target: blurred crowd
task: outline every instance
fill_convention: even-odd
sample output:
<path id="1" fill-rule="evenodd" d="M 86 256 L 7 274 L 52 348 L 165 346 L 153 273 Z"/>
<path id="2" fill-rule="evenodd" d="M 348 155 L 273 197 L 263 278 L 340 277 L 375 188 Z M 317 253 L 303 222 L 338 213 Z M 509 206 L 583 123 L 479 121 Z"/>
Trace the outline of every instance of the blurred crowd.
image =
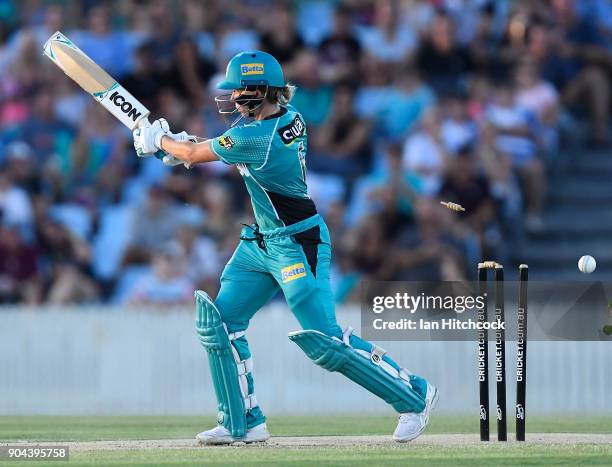
<path id="1" fill-rule="evenodd" d="M 484 257 L 513 261 L 526 235 L 541 235 L 548 174 L 553 171 L 563 144 L 605 146 L 609 143 L 610 79 L 612 68 L 612 3 L 605 0 L 303 0 L 225 0 L 83 1 L 2 0 L 0 10 L 0 303 L 131 303 L 166 305 L 190 302 L 196 286 L 215 293 L 222 268 L 237 244 L 241 222 L 253 221 L 251 207 L 237 170 L 218 162 L 192 169 L 168 168 L 155 159 L 137 159 L 128 130 L 64 76 L 41 52 L 44 41 L 59 29 L 152 110 L 153 117 L 166 117 L 175 133 L 182 130 L 204 137 L 216 137 L 228 128 L 214 107 L 215 88 L 231 55 L 243 50 L 262 49 L 274 55 L 283 65 L 287 79 L 298 87 L 293 103 L 309 124 L 308 181 L 313 198 L 330 226 L 334 244 L 333 284 L 339 303 L 354 298 L 359 280 L 447 280 L 473 277 L 475 263 Z M 454 213 L 439 205 L 441 200 L 460 203 L 467 212 Z"/>

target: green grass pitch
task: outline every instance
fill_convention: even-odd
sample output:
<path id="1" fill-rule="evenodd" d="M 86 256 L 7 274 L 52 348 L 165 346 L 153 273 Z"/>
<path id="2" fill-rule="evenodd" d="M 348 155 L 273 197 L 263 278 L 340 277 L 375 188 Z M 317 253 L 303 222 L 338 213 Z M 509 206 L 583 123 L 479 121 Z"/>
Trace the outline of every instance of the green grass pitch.
<path id="1" fill-rule="evenodd" d="M 194 465 L 345 465 L 446 465 L 450 466 L 545 465 L 612 465 L 612 444 L 568 444 L 560 442 L 547 444 L 487 443 L 474 443 L 442 445 L 393 444 L 379 445 L 360 444 L 329 446 L 249 446 L 205 448 L 196 446 L 194 441 L 193 447 L 168 448 L 167 443 L 164 447 L 142 449 L 137 446 L 121 449 L 104 450 L 83 448 L 73 449 L 68 464 L 59 462 L 52 465 L 85 465 L 92 466 L 147 465 L 179 466 Z M 0 416 L 0 443 L 23 442 L 83 442 L 107 440 L 192 439 L 195 433 L 215 425 L 214 417 L 41 417 Z M 390 435 L 395 425 L 393 417 L 299 416 L 291 417 L 271 417 L 267 421 L 273 436 L 319 436 Z M 612 417 L 534 417 L 527 420 L 528 439 L 530 433 L 612 433 Z M 434 416 L 425 434 L 467 434 L 477 440 L 478 421 L 474 416 Z M 0 461 L 0 465 L 41 465 L 41 461 L 31 462 Z"/>

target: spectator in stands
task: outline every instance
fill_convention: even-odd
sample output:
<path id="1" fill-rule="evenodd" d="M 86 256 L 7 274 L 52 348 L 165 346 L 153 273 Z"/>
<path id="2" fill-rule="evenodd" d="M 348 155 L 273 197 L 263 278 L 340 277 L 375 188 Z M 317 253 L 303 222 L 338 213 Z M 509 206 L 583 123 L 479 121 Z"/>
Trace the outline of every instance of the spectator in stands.
<path id="1" fill-rule="evenodd" d="M 416 61 L 420 71 L 435 91 L 442 95 L 452 94 L 465 90 L 467 74 L 472 71 L 473 64 L 468 49 L 456 42 L 454 25 L 451 17 L 443 13 L 438 13 L 434 18 L 431 25 L 429 35 L 417 53 Z"/>
<path id="2" fill-rule="evenodd" d="M 541 215 L 546 191 L 546 180 L 543 162 L 538 156 L 538 150 L 535 140 L 533 120 L 527 111 L 517 105 L 512 87 L 507 84 L 499 84 L 496 90 L 494 100 L 486 111 L 488 128 L 494 135 L 495 147 L 496 151 L 507 155 L 511 158 L 513 167 L 521 177 L 526 197 L 526 212 L 525 225 L 531 232 L 539 232 L 543 226 Z"/>
<path id="3" fill-rule="evenodd" d="M 90 191 L 97 188 L 96 194 L 98 201 L 107 202 L 117 199 L 121 185 L 123 170 L 126 164 L 126 133 L 113 116 L 108 113 L 104 108 L 92 102 L 88 107 L 86 116 L 69 152 L 58 153 L 54 162 L 62 184 L 62 198 L 69 198 L 79 193 Z"/>
<path id="4" fill-rule="evenodd" d="M 216 243 L 211 237 L 205 235 L 201 235 L 195 227 L 187 225 L 179 230 L 173 243 L 179 246 L 185 254 L 185 272 L 190 281 L 198 287 L 196 288 L 209 290 L 208 287 L 212 287 L 213 291 L 218 290 L 219 284 L 218 278 L 222 268 L 223 264 L 220 260 L 219 253 Z"/>
<path id="5" fill-rule="evenodd" d="M 43 83 L 43 77 L 40 71 L 40 55 L 35 37 L 30 31 L 26 30 L 15 40 L 13 45 L 7 46 L 10 55 L 7 59 L 7 68 L 3 68 L 3 72 L 0 78 L 1 94 L 3 98 L 0 102 L 1 120 L 3 124 L 8 126 L 23 125 L 31 112 L 31 102 L 29 98 Z M 11 128 L 12 130 L 19 129 L 20 126 Z"/>
<path id="6" fill-rule="evenodd" d="M 203 233 L 212 238 L 217 242 L 218 253 L 222 259 L 222 262 L 229 258 L 235 246 L 235 233 L 240 230 L 240 225 L 241 219 L 232 208 L 232 199 L 231 192 L 228 185 L 219 181 L 211 181 L 200 188 L 194 201 L 202 207 L 206 215 L 203 227 Z M 251 219 L 243 218 L 243 223 Z"/>
<path id="7" fill-rule="evenodd" d="M 458 228 L 453 217 L 434 200 L 423 198 L 415 205 L 415 222 L 411 228 L 403 229 L 398 233 L 394 248 L 389 256 L 393 258 L 394 280 L 417 280 L 421 281 L 452 280 L 460 280 L 465 277 L 465 270 L 464 259 L 467 254 L 469 265 L 480 256 L 480 252 L 471 232 Z"/>
<path id="8" fill-rule="evenodd" d="M 289 3 L 282 2 L 282 3 L 275 5 L 272 11 L 266 12 L 269 17 L 265 25 L 266 27 L 261 36 L 261 45 L 262 49 L 277 58 L 285 71 L 288 75 L 292 76 L 292 67 L 300 52 L 304 47 L 304 42 L 295 26 L 295 17 L 292 9 Z"/>
<path id="9" fill-rule="evenodd" d="M 170 241 L 179 229 L 182 223 L 181 211 L 177 210 L 173 201 L 163 186 L 154 184 L 149 190 L 147 196 L 139 210 L 138 215 L 134 216 L 130 230 L 129 246 L 124 259 L 124 263 L 137 263 L 148 262 L 151 251 Z"/>
<path id="10" fill-rule="evenodd" d="M 193 38 L 198 50 L 199 55 L 206 60 L 215 60 L 215 40 L 214 36 L 210 31 L 214 25 L 214 21 L 218 14 L 219 3 L 215 2 L 208 2 L 204 3 L 197 0 L 188 0 L 183 2 L 182 21 L 182 32 Z"/>
<path id="11" fill-rule="evenodd" d="M 407 136 L 418 124 L 426 110 L 435 103 L 436 98 L 432 90 L 421 78 L 417 70 L 411 67 L 400 70 L 395 76 L 393 83 L 394 90 L 390 95 L 390 100 L 384 112 L 384 121 L 382 135 L 389 137 L 393 141 L 397 141 Z"/>
<path id="12" fill-rule="evenodd" d="M 407 0 L 400 3 L 399 7 L 401 16 L 403 21 L 410 25 L 413 30 L 421 37 L 425 36 L 429 28 L 436 11 L 437 6 L 434 2 L 415 0 Z"/>
<path id="13" fill-rule="evenodd" d="M 0 223 L 5 226 L 15 227 L 19 229 L 23 232 L 29 232 L 33 226 L 33 212 L 31 202 L 28 193 L 14 183 L 7 169 L 0 166 Z"/>
<path id="14" fill-rule="evenodd" d="M 362 279 L 371 280 L 391 280 L 394 272 L 393 263 L 393 255 L 390 251 L 389 246 L 389 240 L 385 235 L 381 214 L 372 214 L 364 218 L 354 233 L 355 240 L 350 245 L 352 249 L 348 252 L 352 259 L 354 266 L 360 273 Z"/>
<path id="15" fill-rule="evenodd" d="M 359 117 L 355 112 L 353 106 L 354 92 L 349 86 L 336 87 L 333 104 L 328 118 L 316 133 L 309 160 L 309 168 L 316 172 L 331 173 L 342 176 L 349 181 L 369 170 L 372 157 L 370 143 L 370 125 L 368 121 Z"/>
<path id="16" fill-rule="evenodd" d="M 172 125 L 183 126 L 183 122 L 187 120 L 190 110 L 189 103 L 181 98 L 172 87 L 165 86 L 160 89 L 157 96 L 157 102 L 155 107 L 159 113 L 165 115 L 168 120 L 172 122 Z"/>
<path id="17" fill-rule="evenodd" d="M 86 242 L 70 234 L 67 228 L 48 218 L 40 218 L 38 222 L 38 242 L 40 246 L 41 262 L 47 278 L 44 288 L 44 301 L 51 304 L 88 303 L 96 301 L 99 295 L 98 286 L 91 276 L 90 269 L 91 254 L 90 247 Z"/>
<path id="18" fill-rule="evenodd" d="M 557 26 L 558 51 L 568 68 L 567 85 L 563 91 L 565 100 L 568 104 L 573 105 L 580 101 L 584 95 L 588 94 L 593 130 L 593 139 L 595 143 L 605 143 L 609 142 L 608 128 L 610 113 L 610 80 L 605 68 L 610 66 L 612 62 L 610 52 L 604 48 L 604 40 L 599 33 L 598 29 L 580 16 L 573 0 L 553 0 L 551 4 L 553 17 Z"/>
<path id="19" fill-rule="evenodd" d="M 163 79 L 164 85 L 171 88 L 181 100 L 186 100 L 190 106 L 198 107 L 201 106 L 207 96 L 205 95 L 206 85 L 216 71 L 215 65 L 199 55 L 196 44 L 188 37 L 182 37 L 177 43 L 174 50 L 173 59 L 169 69 L 164 75 Z"/>
<path id="20" fill-rule="evenodd" d="M 179 244 L 167 243 L 156 248 L 151 259 L 151 272 L 138 280 L 127 296 L 128 303 L 151 306 L 159 306 L 184 305 L 192 302 L 193 298 L 194 285 L 185 274 L 185 254 Z"/>
<path id="21" fill-rule="evenodd" d="M 535 116 L 540 127 L 538 131 L 538 139 L 543 148 L 548 151 L 557 150 L 558 140 L 559 112 L 560 105 L 559 94 L 552 84 L 544 80 L 540 77 L 536 66 L 533 62 L 525 60 L 515 69 L 516 99 L 517 105 L 529 111 Z"/>
<path id="22" fill-rule="evenodd" d="M 496 28 L 495 6 L 495 2 L 489 2 L 481 10 L 474 36 L 468 45 L 475 72 L 485 76 L 489 79 L 496 81 L 509 78 L 511 63 L 508 52 L 503 43 L 503 37 Z"/>
<path id="23" fill-rule="evenodd" d="M 346 221 L 351 225 L 359 224 L 363 217 L 376 213 L 386 213 L 389 217 L 398 218 L 409 222 L 413 216 L 414 205 L 421 193 L 421 180 L 418 175 L 402 166 L 402 147 L 398 144 L 391 144 L 386 148 L 384 164 L 375 171 L 359 180 L 351 200 L 351 204 Z"/>
<path id="24" fill-rule="evenodd" d="M 155 110 L 156 98 L 162 83 L 162 76 L 155 66 L 155 51 L 151 44 L 146 43 L 139 46 L 136 50 L 134 56 L 134 65 L 133 70 L 122 79 L 122 85 L 137 98 L 141 101 L 141 103 L 151 110 Z"/>
<path id="25" fill-rule="evenodd" d="M 362 48 L 353 31 L 353 25 L 351 19 L 351 10 L 341 5 L 336 9 L 334 18 L 335 22 L 332 34 L 322 40 L 318 47 L 322 73 L 326 80 L 333 83 L 342 83 L 346 84 L 357 85 L 359 81 L 358 71 L 362 52 Z"/>
<path id="26" fill-rule="evenodd" d="M 6 146 L 6 170 L 10 178 L 14 184 L 31 196 L 40 195 L 43 189 L 42 174 L 34 159 L 34 154 L 30 145 L 22 141 L 16 141 Z"/>
<path id="27" fill-rule="evenodd" d="M 398 227 L 388 223 L 385 215 L 389 213 L 372 215 L 366 218 L 355 231 L 355 241 L 350 243 L 353 249 L 349 250 L 354 266 L 360 273 L 362 279 L 377 280 L 446 280 L 464 277 L 460 248 L 463 242 L 449 231 L 448 219 L 434 201 L 422 200 L 417 204 L 415 223 Z"/>
<path id="28" fill-rule="evenodd" d="M 398 92 L 392 87 L 391 66 L 377 60 L 373 56 L 365 55 L 360 66 L 360 85 L 355 96 L 355 108 L 358 115 L 370 119 L 373 123 L 373 134 L 378 135 L 384 138 L 391 134 L 397 138 L 397 133 L 394 129 L 395 125 L 390 125 L 393 121 L 393 116 Z"/>
<path id="29" fill-rule="evenodd" d="M 37 263 L 38 255 L 35 247 L 26 244 L 17 229 L 0 226 L 0 304 L 11 303 L 25 303 L 34 304 L 39 302 L 41 294 Z"/>
<path id="30" fill-rule="evenodd" d="M 66 123 L 56 117 L 54 105 L 54 95 L 51 89 L 41 89 L 33 96 L 33 103 L 32 116 L 22 125 L 19 137 L 22 141 L 27 141 L 32 147 L 36 156 L 37 164 L 42 167 L 54 156 L 59 152 L 61 154 L 66 154 L 72 142 L 74 133 L 74 129 Z"/>
<path id="31" fill-rule="evenodd" d="M 461 149 L 476 143 L 477 129 L 475 122 L 469 118 L 466 98 L 462 95 L 454 95 L 447 98 L 443 101 L 444 117 L 441 126 L 441 138 L 447 151 L 452 154 L 457 154 Z"/>
<path id="32" fill-rule="evenodd" d="M 496 136 L 489 126 L 484 123 L 480 126 L 479 143 L 475 149 L 478 167 L 483 171 L 490 185 L 491 194 L 495 202 L 499 218 L 504 224 L 515 226 L 522 225 L 523 198 L 516 175 L 513 169 L 513 161 L 509 155 L 496 150 Z"/>
<path id="33" fill-rule="evenodd" d="M 155 65 L 157 70 L 162 73 L 168 70 L 172 63 L 174 49 L 179 37 L 179 33 L 175 27 L 174 23 L 168 19 L 172 17 L 172 13 L 170 6 L 167 2 L 154 2 L 150 7 L 150 13 L 149 18 L 152 25 L 151 34 L 147 42 L 155 52 Z"/>
<path id="34" fill-rule="evenodd" d="M 470 81 L 467 93 L 466 110 L 468 118 L 478 126 L 482 125 L 485 119 L 485 110 L 489 103 L 491 95 L 491 82 L 483 75 L 474 75 Z"/>
<path id="35" fill-rule="evenodd" d="M 310 126 L 315 127 L 322 124 L 329 114 L 333 100 L 333 88 L 323 80 L 317 54 L 311 51 L 305 49 L 295 57 L 292 75 L 292 79 L 298 87 L 294 96 L 292 103 L 299 111 Z"/>
<path id="36" fill-rule="evenodd" d="M 478 235 L 481 245 L 485 246 L 485 232 L 495 219 L 495 205 L 492 197 L 490 185 L 485 175 L 479 171 L 471 146 L 464 146 L 458 151 L 456 157 L 449 159 L 449 167 L 447 171 L 440 190 L 440 198 L 457 203 L 465 208 L 465 212 L 453 215 L 464 228 Z"/>
<path id="37" fill-rule="evenodd" d="M 366 52 L 375 57 L 379 61 L 400 64 L 410 61 L 418 45 L 418 37 L 409 24 L 402 21 L 398 6 L 398 2 L 391 0 L 379 0 L 374 3 L 375 13 L 375 24 L 371 27 L 363 28 L 360 33 L 361 42 Z"/>
<path id="38" fill-rule="evenodd" d="M 596 24 L 596 26 L 608 51 L 612 52 L 612 3 L 605 0 L 597 0 L 590 5 L 589 5 L 592 9 L 591 14 L 586 19 Z"/>
<path id="39" fill-rule="evenodd" d="M 442 178 L 446 169 L 448 154 L 442 138 L 440 110 L 434 106 L 424 114 L 421 129 L 406 140 L 403 153 L 403 167 L 412 172 L 419 178 L 424 195 L 433 196 L 437 194 L 440 188 Z"/>
<path id="40" fill-rule="evenodd" d="M 562 14 L 567 17 L 564 27 L 555 29 L 536 23 L 529 28 L 527 38 L 527 53 L 541 68 L 543 78 L 553 84 L 560 91 L 563 101 L 572 109 L 587 109 L 593 130 L 592 143 L 605 144 L 609 138 L 608 129 L 610 110 L 610 83 L 604 68 L 610 60 L 609 53 L 599 45 L 600 39 L 595 29 L 586 24 L 580 22 L 571 9 Z"/>
<path id="41" fill-rule="evenodd" d="M 73 35 L 75 41 L 84 52 L 106 71 L 113 76 L 117 77 L 121 77 L 129 71 L 130 61 L 124 58 L 129 57 L 131 52 L 125 35 L 120 31 L 111 29 L 111 13 L 106 5 L 98 4 L 89 9 L 87 13 L 87 22 L 88 28 Z"/>
<path id="42" fill-rule="evenodd" d="M 30 29 L 34 35 L 36 44 L 42 44 L 54 33 L 65 29 L 66 13 L 64 5 L 60 4 L 55 4 L 48 4 L 44 7 L 42 24 L 38 25 L 36 24 L 32 25 Z"/>

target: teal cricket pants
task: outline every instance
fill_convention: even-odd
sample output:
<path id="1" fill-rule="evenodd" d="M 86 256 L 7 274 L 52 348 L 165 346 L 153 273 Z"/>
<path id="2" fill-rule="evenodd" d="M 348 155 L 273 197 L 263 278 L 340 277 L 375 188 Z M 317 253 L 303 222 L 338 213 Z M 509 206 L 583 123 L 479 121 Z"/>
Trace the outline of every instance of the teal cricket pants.
<path id="1" fill-rule="evenodd" d="M 281 289 L 288 305 L 303 329 L 319 331 L 331 337 L 342 338 L 342 330 L 336 321 L 334 300 L 330 282 L 331 248 L 329 232 L 321 216 L 317 215 L 295 224 L 266 232 L 258 232 L 257 226 L 247 226 L 242 230 L 241 241 L 221 275 L 221 287 L 215 303 L 227 328 L 228 333 L 241 333 L 246 330 L 253 315 Z M 264 422 L 265 418 L 260 407 L 256 406 L 247 412 L 247 427 L 250 428 Z M 247 339 L 244 335 L 233 341 L 241 361 L 251 357 Z M 422 378 L 411 374 L 409 383 L 424 400 L 427 382 Z M 357 336 L 351 335 L 350 344 L 355 348 L 370 352 L 373 345 Z M 254 393 L 253 376 L 250 372 L 247 377 L 249 395 Z M 400 366 L 386 355 L 382 358 L 398 370 Z"/>

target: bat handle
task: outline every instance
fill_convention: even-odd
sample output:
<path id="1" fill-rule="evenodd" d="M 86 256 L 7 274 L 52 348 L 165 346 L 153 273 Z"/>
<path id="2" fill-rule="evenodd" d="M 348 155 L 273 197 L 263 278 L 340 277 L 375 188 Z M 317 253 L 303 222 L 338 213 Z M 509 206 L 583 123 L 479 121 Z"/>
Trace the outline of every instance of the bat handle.
<path id="1" fill-rule="evenodd" d="M 163 159 L 168 153 L 162 150 L 158 150 L 154 155 L 154 157 L 160 160 L 164 160 Z"/>
<path id="2" fill-rule="evenodd" d="M 149 117 L 144 117 L 139 121 L 137 126 L 141 128 L 143 127 L 150 126 L 151 124 L 148 118 Z M 164 160 L 163 159 L 168 153 L 160 149 L 160 150 L 155 153 L 154 157 L 160 160 Z"/>

